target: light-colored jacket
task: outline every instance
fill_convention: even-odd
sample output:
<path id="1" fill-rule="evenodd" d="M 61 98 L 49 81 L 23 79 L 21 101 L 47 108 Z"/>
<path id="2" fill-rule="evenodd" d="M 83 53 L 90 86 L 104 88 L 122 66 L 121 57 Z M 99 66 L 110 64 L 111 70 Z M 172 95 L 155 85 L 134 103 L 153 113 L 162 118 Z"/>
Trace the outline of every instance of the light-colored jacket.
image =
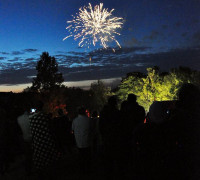
<path id="1" fill-rule="evenodd" d="M 76 139 L 76 144 L 78 148 L 85 148 L 90 147 L 91 143 L 91 123 L 90 119 L 86 116 L 82 115 L 78 115 L 78 117 L 73 120 L 72 125 L 72 130 L 74 131 L 75 141 Z"/>
<path id="2" fill-rule="evenodd" d="M 17 121 L 22 131 L 23 135 L 24 142 L 25 141 L 29 141 L 27 142 L 31 141 L 31 137 L 30 124 L 29 116 L 28 112 L 25 112 L 25 113 L 17 118 Z"/>

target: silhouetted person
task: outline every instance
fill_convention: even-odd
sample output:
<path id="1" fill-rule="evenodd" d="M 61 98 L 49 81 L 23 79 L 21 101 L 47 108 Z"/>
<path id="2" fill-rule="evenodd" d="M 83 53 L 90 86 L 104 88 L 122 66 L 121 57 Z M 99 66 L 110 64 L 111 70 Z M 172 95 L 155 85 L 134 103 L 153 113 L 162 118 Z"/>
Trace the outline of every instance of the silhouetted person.
<path id="1" fill-rule="evenodd" d="M 75 138 L 76 142 L 76 145 L 79 151 L 80 155 L 80 171 L 83 173 L 87 173 L 90 171 L 91 151 L 91 139 L 92 141 L 91 132 L 91 123 L 90 118 L 88 118 L 86 114 L 86 110 L 84 107 L 80 107 L 78 111 L 78 117 L 75 118 L 72 123 L 72 130 L 74 133 Z"/>
<path id="2" fill-rule="evenodd" d="M 0 114 L 1 118 L 0 123 L 0 175 L 3 175 L 6 171 L 8 167 L 8 155 L 9 157 L 8 150 L 8 124 L 6 115 L 6 111 L 1 107 L 0 108 Z"/>
<path id="3" fill-rule="evenodd" d="M 70 150 L 69 144 L 70 138 L 70 131 L 71 127 L 70 125 L 68 116 L 64 114 L 62 109 L 58 109 L 57 114 L 58 114 L 57 117 L 56 117 L 52 119 L 51 128 L 52 131 L 55 136 L 56 144 L 60 151 L 64 153 L 66 149 L 67 150 Z"/>
<path id="4" fill-rule="evenodd" d="M 131 145 L 133 131 L 136 129 L 139 124 L 143 124 L 145 119 L 145 112 L 144 108 L 137 103 L 137 99 L 136 95 L 132 94 L 129 94 L 127 100 L 127 101 L 122 102 L 120 114 L 121 114 L 121 120 L 122 130 L 124 134 L 124 138 L 126 138 L 126 143 L 130 145 Z"/>
<path id="5" fill-rule="evenodd" d="M 23 139 L 23 144 L 25 156 L 25 165 L 26 173 L 29 174 L 31 173 L 32 157 L 32 151 L 31 146 L 32 140 L 30 126 L 29 113 L 30 109 L 27 107 L 28 108 L 23 108 L 24 112 L 19 117 L 18 115 L 17 121 L 22 131 Z"/>
<path id="6" fill-rule="evenodd" d="M 120 114 L 121 114 L 121 120 L 122 128 L 125 128 L 121 131 L 123 131 L 127 137 L 128 138 L 132 138 L 132 134 L 135 128 L 140 124 L 144 122 L 145 116 L 145 111 L 143 107 L 139 105 L 136 101 L 137 99 L 136 95 L 132 94 L 129 94 L 128 97 L 127 101 L 122 102 Z M 130 141 L 127 142 L 131 142 L 131 139 Z"/>
<path id="7" fill-rule="evenodd" d="M 144 123 L 145 115 L 145 111 L 143 107 L 139 105 L 136 101 L 136 95 L 132 94 L 129 94 L 128 97 L 127 101 L 123 101 L 121 105 L 120 116 L 120 141 L 120 150 L 121 154 L 120 155 L 121 161 L 120 163 L 123 177 L 124 176 L 126 176 L 128 170 L 132 165 L 133 157 L 132 152 L 133 148 L 132 146 L 133 134 L 135 130 L 139 125 Z M 126 167 L 123 165 L 126 164 Z"/>
<path id="8" fill-rule="evenodd" d="M 133 139 L 133 147 L 135 171 L 136 175 L 136 179 L 146 180 L 147 179 L 155 180 L 162 179 L 168 179 L 167 176 L 170 175 L 170 171 L 167 173 L 166 159 L 168 161 L 170 154 L 169 149 L 171 149 L 171 143 L 169 142 L 168 141 L 166 125 L 163 123 L 158 124 L 156 123 L 151 119 L 148 120 L 150 121 L 146 123 L 141 126 L 134 132 Z"/>
<path id="9" fill-rule="evenodd" d="M 46 168 L 60 158 L 62 155 L 59 150 L 58 150 L 55 142 L 55 138 L 54 138 L 49 126 L 50 121 L 49 117 L 43 110 L 43 103 L 39 102 L 36 109 L 37 109 L 36 113 L 35 113 L 31 116 L 30 117 L 30 126 L 32 138 L 33 154 L 33 160 L 35 167 L 38 171 L 40 176 L 41 176 L 45 175 L 43 173 Z"/>
<path id="10" fill-rule="evenodd" d="M 93 158 L 99 158 L 97 157 L 101 155 L 102 147 L 102 139 L 99 128 L 99 119 L 97 111 L 94 111 L 92 114 L 91 118 L 91 122 L 92 128 L 91 127 L 92 133 L 92 152 Z"/>
<path id="11" fill-rule="evenodd" d="M 21 112 L 20 108 L 19 108 L 16 105 L 5 107 L 6 111 L 6 115 L 8 123 L 7 135 L 8 143 L 8 152 L 9 156 L 8 157 L 10 162 L 14 161 L 15 158 L 18 154 L 21 146 L 20 142 L 21 130 L 17 122 L 17 118 L 20 114 Z"/>
<path id="12" fill-rule="evenodd" d="M 105 172 L 107 176 L 108 180 L 110 178 L 112 178 L 113 173 L 115 173 L 117 172 L 114 172 L 115 166 L 118 166 L 119 160 L 119 139 L 120 133 L 119 135 L 120 129 L 119 125 L 120 125 L 119 119 L 120 121 L 119 115 L 119 111 L 117 108 L 117 101 L 116 96 L 113 96 L 108 99 L 108 103 L 104 106 L 100 114 L 100 119 L 99 123 L 100 127 L 100 130 L 102 137 L 104 149 L 104 154 Z"/>
<path id="13" fill-rule="evenodd" d="M 199 89 L 195 86 L 191 84 L 186 84 L 181 87 L 178 96 L 178 100 L 176 104 L 176 109 L 172 112 L 171 118 L 166 121 L 160 120 L 158 118 L 166 118 L 167 111 L 162 111 L 165 109 L 159 108 L 150 108 L 149 117 L 149 123 L 144 124 L 144 125 L 136 134 L 135 144 L 137 145 L 137 157 L 138 157 L 137 161 L 138 173 L 139 179 L 152 179 L 156 180 L 158 179 L 169 180 L 173 179 L 184 180 L 199 179 L 200 146 L 199 147 L 200 137 L 200 93 Z"/>
<path id="14" fill-rule="evenodd" d="M 199 172 L 200 166 L 200 91 L 198 87 L 192 84 L 184 84 L 179 91 L 178 96 L 178 100 L 176 106 L 176 110 L 171 120 L 171 130 L 170 134 L 172 134 L 173 138 L 177 145 L 177 149 L 174 160 L 173 158 L 171 164 L 175 169 L 174 164 L 178 165 L 176 173 L 179 179 L 200 179 L 200 170 Z"/>

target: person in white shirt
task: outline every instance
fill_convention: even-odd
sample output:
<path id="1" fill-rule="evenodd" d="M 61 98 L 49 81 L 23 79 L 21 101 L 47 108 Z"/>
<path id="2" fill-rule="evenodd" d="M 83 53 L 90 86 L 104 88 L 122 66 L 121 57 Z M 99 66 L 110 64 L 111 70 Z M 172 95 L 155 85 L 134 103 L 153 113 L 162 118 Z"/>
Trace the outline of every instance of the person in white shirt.
<path id="1" fill-rule="evenodd" d="M 31 134 L 30 127 L 29 114 L 26 110 L 24 113 L 25 114 L 20 115 L 17 119 L 17 121 L 21 129 L 23 134 L 23 138 L 25 142 L 30 142 L 31 140 Z"/>
<path id="2" fill-rule="evenodd" d="M 26 173 L 29 174 L 31 173 L 32 163 L 32 152 L 31 147 L 32 139 L 30 127 L 29 113 L 26 109 L 24 113 L 25 114 L 20 115 L 17 119 L 17 121 L 21 129 L 23 136 L 24 144 L 25 160 L 25 165 Z"/>
<path id="3" fill-rule="evenodd" d="M 88 172 L 90 167 L 91 149 L 91 138 L 92 140 L 91 133 L 91 122 L 90 118 L 87 117 L 86 113 L 86 109 L 82 107 L 82 108 L 79 109 L 78 114 L 79 112 L 78 117 L 75 118 L 72 123 L 72 130 L 74 134 L 77 148 L 79 149 L 80 157 L 80 168 L 81 172 L 86 173 Z"/>

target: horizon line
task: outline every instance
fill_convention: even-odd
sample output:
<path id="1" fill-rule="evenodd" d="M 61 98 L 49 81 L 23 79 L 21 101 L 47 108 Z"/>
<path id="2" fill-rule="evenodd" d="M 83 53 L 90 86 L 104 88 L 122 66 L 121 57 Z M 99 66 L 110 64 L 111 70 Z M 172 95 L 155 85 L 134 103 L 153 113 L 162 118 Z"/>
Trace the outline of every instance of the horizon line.
<path id="1" fill-rule="evenodd" d="M 86 90 L 88 90 L 90 88 L 91 84 L 97 82 L 99 80 L 103 81 L 103 83 L 107 86 L 111 85 L 112 87 L 112 83 L 115 82 L 115 83 L 121 81 L 122 79 L 122 77 L 117 77 L 115 78 L 108 78 L 102 79 L 86 80 L 70 81 L 64 81 L 62 84 L 68 87 L 72 87 L 79 88 Z M 10 92 L 19 93 L 21 92 L 28 87 L 29 87 L 33 84 L 31 83 L 20 83 L 22 84 L 17 84 L 13 85 L 9 84 L 4 84 L 0 85 L 0 92 Z"/>

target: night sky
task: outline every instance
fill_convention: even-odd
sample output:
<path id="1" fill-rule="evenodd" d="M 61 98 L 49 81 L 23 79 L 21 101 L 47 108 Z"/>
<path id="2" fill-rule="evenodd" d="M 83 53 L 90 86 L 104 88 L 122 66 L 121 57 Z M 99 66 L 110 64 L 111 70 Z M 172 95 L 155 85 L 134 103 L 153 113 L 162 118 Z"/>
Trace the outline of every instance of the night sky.
<path id="1" fill-rule="evenodd" d="M 69 86 L 88 86 L 92 82 L 88 80 L 105 79 L 110 79 L 111 82 L 126 75 L 128 72 L 137 71 L 145 72 L 146 68 L 156 65 L 160 67 L 162 71 L 167 71 L 171 68 L 180 66 L 187 66 L 200 71 L 200 0 L 194 0 L 107 0 L 97 1 L 93 0 L 89 1 L 85 0 L 0 0 L 0 91 L 16 91 L 26 87 L 27 83 L 31 83 L 32 79 L 36 74 L 35 67 L 38 60 L 43 51 L 47 51 L 50 55 L 55 57 L 58 63 L 60 72 L 62 72 L 65 80 Z M 84 48 L 78 47 L 78 42 L 70 38 L 64 41 L 62 39 L 70 34 L 65 28 L 69 25 L 65 22 L 71 20 L 73 15 L 77 13 L 79 8 L 85 5 L 87 6 L 89 2 L 94 6 L 102 2 L 105 8 L 114 9 L 113 16 L 124 17 L 124 24 L 117 39 L 123 48 L 118 49 L 114 43 L 110 43 L 110 48 L 117 48 L 115 53 L 109 48 L 105 51 L 98 43 L 96 47 Z"/>

